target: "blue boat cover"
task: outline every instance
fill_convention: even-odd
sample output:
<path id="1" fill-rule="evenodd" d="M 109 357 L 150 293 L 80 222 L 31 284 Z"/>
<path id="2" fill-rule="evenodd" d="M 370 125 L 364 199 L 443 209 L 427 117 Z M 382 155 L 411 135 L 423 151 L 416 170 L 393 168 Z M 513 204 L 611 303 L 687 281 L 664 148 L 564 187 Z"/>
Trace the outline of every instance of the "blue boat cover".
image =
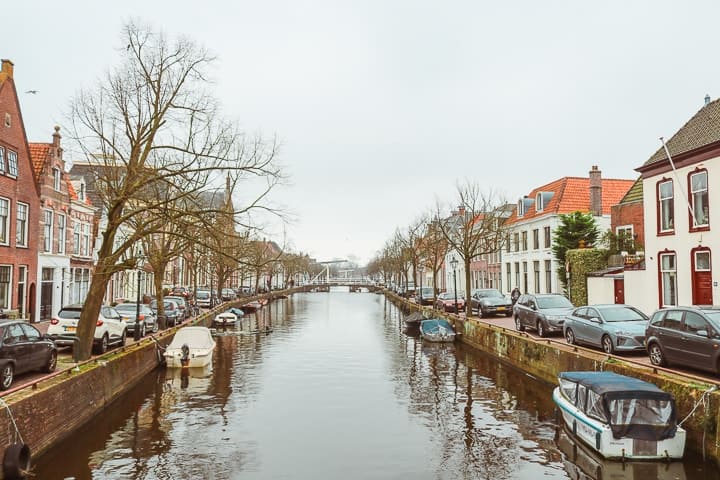
<path id="1" fill-rule="evenodd" d="M 423 320 L 420 327 L 422 332 L 432 332 L 437 330 L 441 327 L 454 332 L 452 325 L 447 320 L 440 318 L 431 319 Z"/>

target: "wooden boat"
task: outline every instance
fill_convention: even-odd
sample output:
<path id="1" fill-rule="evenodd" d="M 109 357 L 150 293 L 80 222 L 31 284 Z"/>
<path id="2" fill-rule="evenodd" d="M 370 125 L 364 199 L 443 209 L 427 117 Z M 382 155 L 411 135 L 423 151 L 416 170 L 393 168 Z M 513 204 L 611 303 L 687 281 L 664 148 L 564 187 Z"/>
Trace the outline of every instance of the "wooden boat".
<path id="1" fill-rule="evenodd" d="M 253 301 L 248 303 L 241 306 L 240 308 L 245 314 L 250 313 L 252 313 L 256 311 L 264 306 L 264 304 L 259 301 Z"/>
<path id="2" fill-rule="evenodd" d="M 234 325 L 237 321 L 237 315 L 229 311 L 225 311 L 215 316 L 213 323 L 219 325 Z"/>
<path id="3" fill-rule="evenodd" d="M 215 347 L 215 342 L 211 335 L 210 331 L 207 327 L 193 326 L 179 328 L 172 341 L 165 350 L 164 356 L 167 366 L 171 368 L 186 368 L 205 367 L 211 363 L 213 354 Z"/>
<path id="4" fill-rule="evenodd" d="M 684 452 L 686 432 L 677 423 L 674 399 L 672 395 L 645 381 L 611 372 L 561 372 L 558 377 L 559 385 L 553 392 L 553 399 L 558 406 L 565 425 L 577 438 L 606 459 L 635 460 L 666 460 L 681 459 Z"/>
<path id="5" fill-rule="evenodd" d="M 423 320 L 427 319 L 421 311 L 415 311 L 408 315 L 403 319 L 404 323 L 408 326 L 419 326 Z"/>
<path id="6" fill-rule="evenodd" d="M 420 324 L 420 334 L 423 339 L 434 342 L 453 342 L 455 338 L 456 334 L 451 325 L 447 320 L 439 318 L 431 319 L 422 320 Z"/>

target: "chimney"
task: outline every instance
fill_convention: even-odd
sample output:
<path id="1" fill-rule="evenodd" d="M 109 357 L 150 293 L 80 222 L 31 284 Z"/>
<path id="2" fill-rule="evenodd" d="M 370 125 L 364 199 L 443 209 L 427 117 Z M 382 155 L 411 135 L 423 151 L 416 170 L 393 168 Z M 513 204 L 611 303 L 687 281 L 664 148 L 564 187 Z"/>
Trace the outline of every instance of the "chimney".
<path id="1" fill-rule="evenodd" d="M 0 60 L 1 64 L 0 73 L 0 82 L 1 82 L 8 78 L 13 78 L 13 70 L 14 66 L 12 62 L 6 59 Z"/>
<path id="2" fill-rule="evenodd" d="M 602 215 L 602 189 L 601 172 L 596 165 L 593 165 L 589 173 L 590 195 L 590 211 L 594 216 L 598 216 Z"/>
<path id="3" fill-rule="evenodd" d="M 711 101 L 711 96 L 710 98 L 709 94 L 706 94 L 705 98 L 704 96 L 704 105 L 708 105 Z"/>

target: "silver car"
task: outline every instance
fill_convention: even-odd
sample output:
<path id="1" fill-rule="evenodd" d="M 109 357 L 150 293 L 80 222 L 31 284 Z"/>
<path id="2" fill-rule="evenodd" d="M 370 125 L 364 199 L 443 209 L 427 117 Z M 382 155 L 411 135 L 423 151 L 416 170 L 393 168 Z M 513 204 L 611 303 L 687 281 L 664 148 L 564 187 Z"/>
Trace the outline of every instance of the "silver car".
<path id="1" fill-rule="evenodd" d="M 567 316 L 563 325 L 564 336 L 569 344 L 584 344 L 597 347 L 609 354 L 624 351 L 645 351 L 645 333 L 648 323 L 648 316 L 634 307 L 622 304 L 609 304 L 578 307 Z"/>

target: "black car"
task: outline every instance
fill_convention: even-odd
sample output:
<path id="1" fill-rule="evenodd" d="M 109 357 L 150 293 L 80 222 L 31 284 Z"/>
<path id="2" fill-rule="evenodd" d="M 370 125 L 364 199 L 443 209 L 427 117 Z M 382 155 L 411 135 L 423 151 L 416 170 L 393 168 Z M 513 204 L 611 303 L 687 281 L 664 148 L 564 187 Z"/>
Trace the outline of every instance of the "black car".
<path id="1" fill-rule="evenodd" d="M 2 341 L 0 345 L 0 390 L 7 390 L 11 385 L 15 375 L 30 371 L 40 370 L 48 373 L 55 370 L 57 363 L 57 350 L 54 342 L 36 328 L 24 321 L 18 320 L 0 320 L 0 337 Z"/>
<path id="2" fill-rule="evenodd" d="M 165 318 L 165 328 L 173 327 L 183 321 L 182 315 L 179 304 L 176 300 L 163 299 L 163 303 Z M 159 316 L 157 300 L 153 299 L 150 304 L 150 307 L 158 320 L 158 323 L 162 323 Z"/>
<path id="3" fill-rule="evenodd" d="M 511 300 L 503 295 L 499 290 L 490 288 L 491 289 L 476 289 L 472 291 L 470 301 L 472 310 L 477 310 L 480 317 L 491 315 L 503 314 L 509 317 L 513 315 L 513 306 Z"/>
<path id="4" fill-rule="evenodd" d="M 720 309 L 716 308 L 694 307 L 670 307 L 656 311 L 652 316 L 645 332 L 647 349 L 651 361 L 654 365 L 663 366 L 670 364 L 676 364 L 714 372 L 720 374 Z"/>

